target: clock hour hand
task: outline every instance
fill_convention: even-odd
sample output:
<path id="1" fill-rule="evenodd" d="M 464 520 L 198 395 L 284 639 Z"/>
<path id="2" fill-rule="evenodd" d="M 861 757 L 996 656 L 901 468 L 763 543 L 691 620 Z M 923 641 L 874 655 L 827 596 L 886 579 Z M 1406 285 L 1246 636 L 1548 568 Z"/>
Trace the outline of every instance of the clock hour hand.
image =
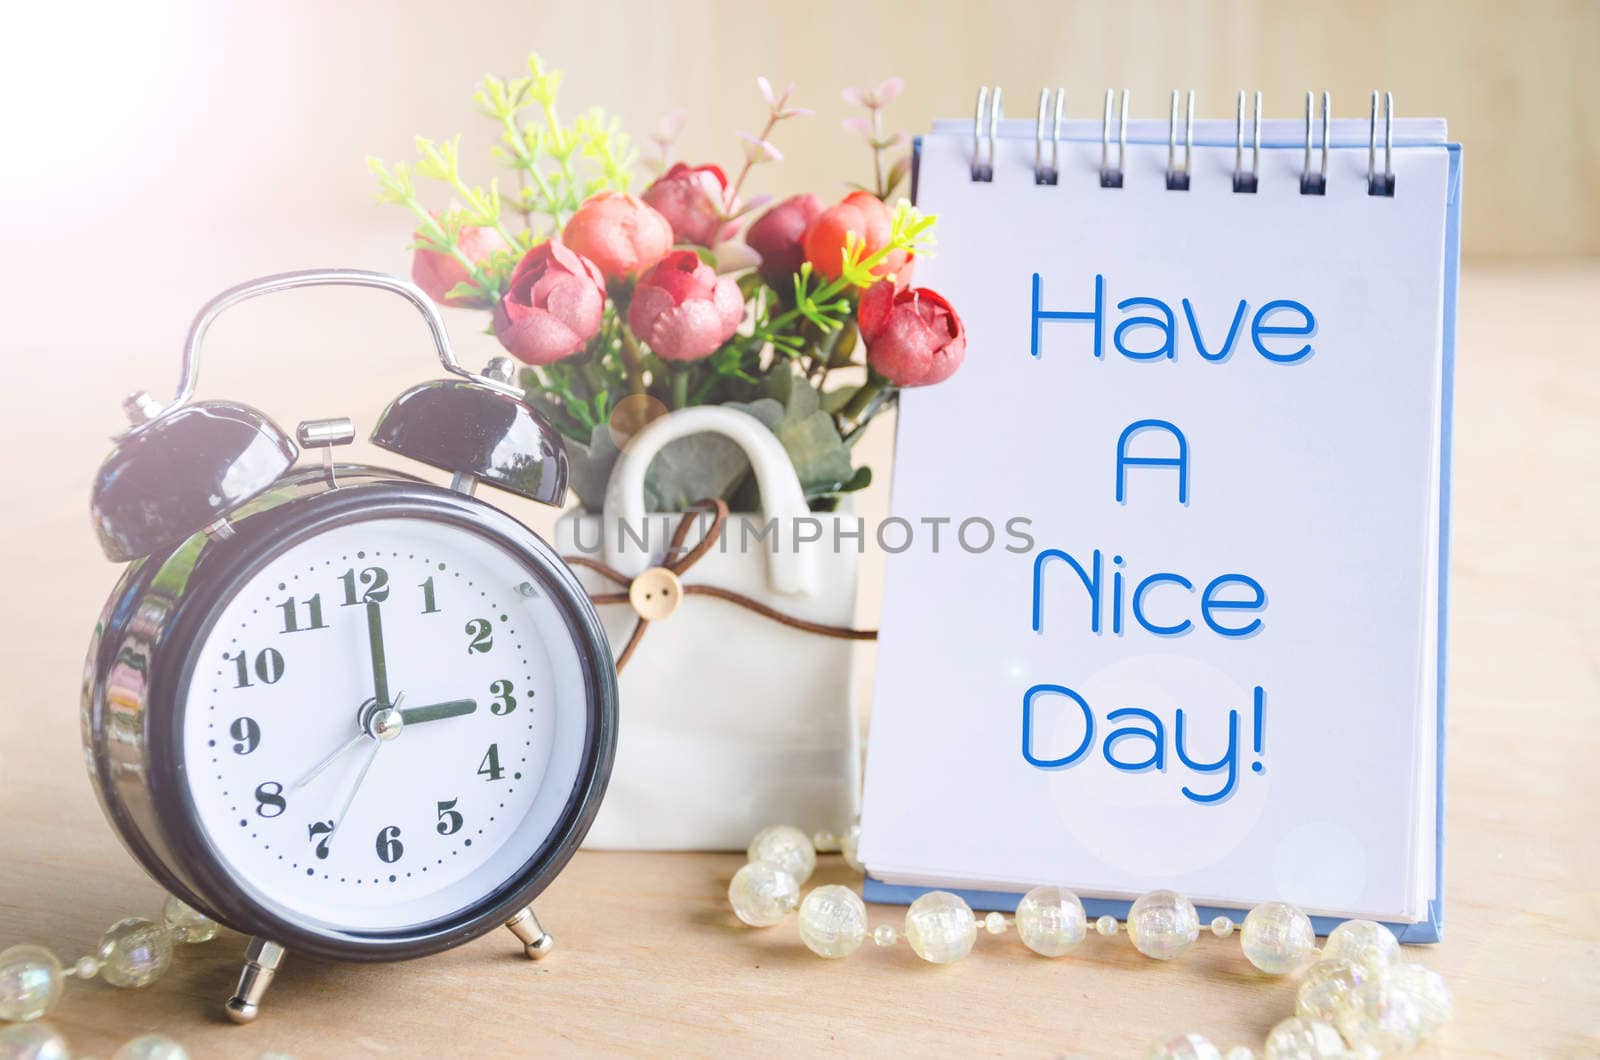
<path id="1" fill-rule="evenodd" d="M 461 699 L 404 709 L 399 712 L 402 722 L 407 726 L 432 721 L 468 715 L 476 712 L 477 704 L 474 699 Z"/>

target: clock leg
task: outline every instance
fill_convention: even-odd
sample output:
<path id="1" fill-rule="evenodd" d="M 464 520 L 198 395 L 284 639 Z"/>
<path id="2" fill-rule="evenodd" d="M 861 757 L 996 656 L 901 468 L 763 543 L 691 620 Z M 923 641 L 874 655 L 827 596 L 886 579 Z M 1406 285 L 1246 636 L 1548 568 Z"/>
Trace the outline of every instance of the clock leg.
<path id="1" fill-rule="evenodd" d="M 531 906 L 522 909 L 507 922 L 506 926 L 522 944 L 527 957 L 536 960 L 541 959 L 548 955 L 554 947 L 555 941 L 552 936 L 545 932 L 536 917 Z"/>
<path id="2" fill-rule="evenodd" d="M 248 1023 L 257 1017 L 261 1000 L 271 983 L 285 952 L 281 945 L 259 937 L 251 938 L 246 953 L 246 962 L 234 994 L 226 1003 L 226 1010 L 230 1019 L 237 1023 Z"/>

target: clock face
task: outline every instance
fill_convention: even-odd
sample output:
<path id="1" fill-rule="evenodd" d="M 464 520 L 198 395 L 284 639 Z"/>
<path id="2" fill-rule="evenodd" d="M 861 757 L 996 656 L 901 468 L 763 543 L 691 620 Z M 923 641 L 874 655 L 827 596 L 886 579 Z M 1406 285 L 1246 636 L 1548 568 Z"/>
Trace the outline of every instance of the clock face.
<path id="1" fill-rule="evenodd" d="M 355 930 L 400 931 L 469 910 L 519 874 L 560 822 L 580 778 L 590 714 L 580 649 L 547 582 L 517 554 L 464 526 L 421 518 L 384 517 L 351 522 L 301 541 L 273 558 L 223 604 L 194 653 L 183 713 L 183 778 L 208 842 L 241 889 L 287 918 Z"/>

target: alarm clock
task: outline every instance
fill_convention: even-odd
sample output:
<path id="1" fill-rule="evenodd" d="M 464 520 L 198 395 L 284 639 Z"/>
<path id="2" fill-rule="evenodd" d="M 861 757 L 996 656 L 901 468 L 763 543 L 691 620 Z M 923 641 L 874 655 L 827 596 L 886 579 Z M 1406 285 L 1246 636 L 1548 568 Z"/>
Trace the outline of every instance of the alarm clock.
<path id="1" fill-rule="evenodd" d="M 436 307 L 418 287 L 391 276 L 355 270 L 315 270 L 264 277 L 224 291 L 199 311 L 186 337 L 180 389 L 166 405 L 141 392 L 124 402 L 132 424 L 97 473 L 91 515 L 105 555 L 128 565 L 98 621 L 86 662 L 81 717 L 88 769 L 106 815 L 131 854 L 174 896 L 252 939 L 227 1013 L 239 1023 L 253 1018 L 286 950 L 343 962 L 415 958 L 457 945 L 504 924 L 535 959 L 553 946 L 529 905 L 573 855 L 596 813 L 613 765 L 618 692 L 606 636 L 582 586 L 544 540 L 475 493 L 481 484 L 554 506 L 564 499 L 568 470 L 560 437 L 524 400 L 503 357 L 477 375 L 459 365 Z M 333 449 L 355 437 L 348 418 L 303 421 L 293 438 L 260 411 L 232 401 L 193 401 L 205 331 L 224 309 L 258 295 L 323 284 L 373 287 L 404 296 L 422 313 L 448 377 L 415 385 L 386 407 L 370 437 L 378 447 L 451 473 L 449 489 L 395 470 L 334 462 Z M 302 449 L 321 450 L 321 464 L 295 466 Z"/>

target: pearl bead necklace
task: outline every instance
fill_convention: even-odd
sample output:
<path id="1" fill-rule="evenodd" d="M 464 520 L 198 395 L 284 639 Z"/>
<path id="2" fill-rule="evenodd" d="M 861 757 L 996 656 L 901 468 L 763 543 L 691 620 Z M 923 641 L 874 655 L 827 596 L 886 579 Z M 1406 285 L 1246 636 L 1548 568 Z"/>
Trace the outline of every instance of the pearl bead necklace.
<path id="1" fill-rule="evenodd" d="M 1454 1003 L 1441 977 L 1420 965 L 1402 962 L 1399 942 L 1385 926 L 1368 920 L 1349 920 L 1334 929 L 1319 953 L 1311 920 L 1293 905 L 1273 901 L 1252 908 L 1237 927 L 1245 959 L 1268 976 L 1285 976 L 1305 967 L 1297 983 L 1296 1014 L 1278 1023 L 1268 1034 L 1262 1054 L 1269 1060 L 1318 1060 L 1399 1053 L 1414 1047 L 1450 1020 Z M 886 923 L 869 930 L 866 904 L 853 889 L 836 884 L 816 887 L 801 900 L 800 887 L 814 873 L 818 851 L 839 850 L 853 870 L 863 869 L 856 855 L 860 827 L 854 825 L 840 838 L 824 832 L 811 836 L 792 826 L 773 826 L 760 831 L 749 845 L 747 863 L 735 873 L 727 892 L 738 919 L 756 928 L 777 925 L 798 909 L 798 933 L 804 945 L 820 957 L 833 959 L 851 956 L 869 936 L 878 948 L 893 947 L 903 938 L 920 959 L 946 965 L 966 957 L 977 941 L 979 924 L 990 936 L 1001 936 L 1013 925 L 1026 948 L 1048 959 L 1064 956 L 1086 939 L 1089 926 L 1081 901 L 1072 891 L 1056 886 L 1037 886 L 1021 898 L 1013 919 L 992 911 L 979 920 L 965 900 L 949 891 L 929 891 L 912 902 L 905 912 L 903 930 Z M 1096 934 L 1109 939 L 1123 929 L 1138 952 L 1158 961 L 1177 958 L 1200 937 L 1199 915 L 1189 898 L 1171 890 L 1156 890 L 1135 899 L 1124 922 L 1102 915 L 1093 924 Z M 1153 1043 L 1145 1055 L 1151 1060 L 1224 1060 L 1224 1053 L 1202 1035 L 1189 1032 Z M 1208 927 L 1219 940 L 1235 934 L 1234 920 L 1218 915 Z M 1254 1060 L 1255 1052 L 1239 1045 L 1227 1051 L 1225 1060 Z"/>
<path id="2" fill-rule="evenodd" d="M 128 917 L 112 925 L 102 936 L 94 954 L 82 956 L 66 969 L 50 950 L 33 944 L 14 945 L 0 952 L 0 1019 L 13 1024 L 0 1031 L 0 1060 L 64 1060 L 71 1055 L 67 1040 L 50 1025 L 38 1022 L 57 1002 L 68 978 L 88 980 L 98 977 L 119 988 L 139 988 L 151 984 L 171 967 L 175 945 L 207 942 L 218 934 L 219 925 L 175 897 L 166 898 L 160 924 L 140 917 Z M 142 1035 L 121 1045 L 112 1060 L 187 1060 L 188 1054 L 179 1043 L 160 1035 Z"/>

